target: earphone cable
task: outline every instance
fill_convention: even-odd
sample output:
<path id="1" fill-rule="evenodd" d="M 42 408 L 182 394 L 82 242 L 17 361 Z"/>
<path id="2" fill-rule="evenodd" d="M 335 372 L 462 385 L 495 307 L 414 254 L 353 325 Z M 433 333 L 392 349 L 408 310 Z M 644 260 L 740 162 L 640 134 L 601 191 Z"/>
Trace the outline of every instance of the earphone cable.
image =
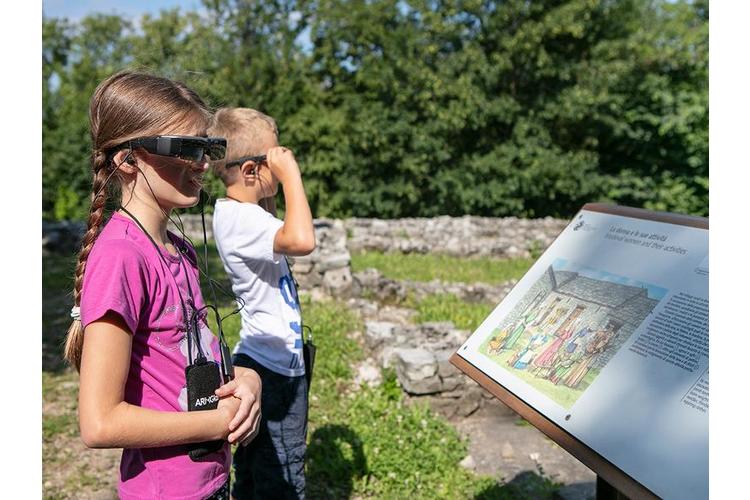
<path id="1" fill-rule="evenodd" d="M 233 293 L 229 292 L 219 283 L 214 280 L 202 269 L 200 265 L 196 265 L 201 275 L 208 280 L 210 284 L 215 285 L 224 295 L 238 303 L 238 307 L 230 313 L 220 319 L 223 320 L 230 316 L 238 313 L 244 308 L 245 304 L 244 300 L 240 297 L 236 297 Z M 184 230 L 184 225 L 178 213 L 176 213 L 179 224 L 165 211 L 157 201 L 157 205 L 160 210 L 175 227 L 180 234 L 183 243 L 187 241 L 195 249 L 195 244 L 186 234 Z M 156 196 L 150 183 L 141 169 L 136 167 L 143 177 L 149 190 L 156 201 Z M 207 256 L 204 264 L 207 269 Z M 118 166 L 123 163 L 121 162 Z"/>

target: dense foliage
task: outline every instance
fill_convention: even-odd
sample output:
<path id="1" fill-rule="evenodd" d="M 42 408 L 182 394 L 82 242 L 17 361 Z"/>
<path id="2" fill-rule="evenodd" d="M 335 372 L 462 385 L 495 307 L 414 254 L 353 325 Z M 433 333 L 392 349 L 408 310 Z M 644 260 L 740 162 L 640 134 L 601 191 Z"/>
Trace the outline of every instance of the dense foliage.
<path id="1" fill-rule="evenodd" d="M 94 87 L 103 78 L 121 68 L 144 69 L 185 81 L 215 106 L 248 106 L 263 110 L 279 121 L 283 143 L 293 148 L 300 162 L 314 215 L 394 217 L 473 214 L 492 216 L 571 216 L 584 202 L 601 201 L 702 215 L 708 214 L 708 5 L 706 1 L 588 0 L 511 0 L 503 2 L 472 0 L 268 1 L 206 0 L 200 12 L 167 11 L 137 19 L 92 14 L 78 23 L 52 18 L 43 19 L 43 216 L 50 219 L 82 218 L 87 210 L 90 185 L 87 104 Z M 209 187 L 217 195 L 219 185 L 215 179 Z"/>

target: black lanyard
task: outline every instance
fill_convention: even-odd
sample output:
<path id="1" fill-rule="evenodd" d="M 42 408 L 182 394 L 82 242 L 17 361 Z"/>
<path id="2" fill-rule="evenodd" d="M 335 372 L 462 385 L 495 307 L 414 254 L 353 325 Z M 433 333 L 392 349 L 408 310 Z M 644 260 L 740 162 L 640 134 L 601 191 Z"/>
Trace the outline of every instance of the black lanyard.
<path id="1" fill-rule="evenodd" d="M 182 256 L 182 252 L 178 249 L 178 260 L 183 269 L 188 289 L 189 298 L 193 313 L 190 315 L 187 314 L 187 308 L 178 283 L 176 279 L 169 268 L 169 266 L 158 245 L 150 234 L 135 216 L 122 206 L 118 208 L 129 216 L 140 228 L 152 243 L 167 273 L 171 276 L 178 294 L 183 313 L 183 317 L 187 340 L 188 352 L 188 364 L 193 364 L 193 342 L 195 342 L 198 353 L 195 363 L 205 363 L 207 358 L 203 352 L 202 346 L 198 334 L 199 330 L 197 316 L 197 311 L 192 289 L 190 282 L 190 277 Z"/>

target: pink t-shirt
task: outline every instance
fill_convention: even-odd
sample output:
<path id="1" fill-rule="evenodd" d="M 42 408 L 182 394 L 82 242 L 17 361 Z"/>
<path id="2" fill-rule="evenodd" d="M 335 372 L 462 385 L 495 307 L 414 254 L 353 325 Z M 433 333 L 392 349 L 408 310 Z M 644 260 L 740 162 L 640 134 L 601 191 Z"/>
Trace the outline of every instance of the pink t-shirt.
<path id="1" fill-rule="evenodd" d="M 191 315 L 193 299 L 198 309 L 204 305 L 200 290 L 195 250 L 172 233 L 168 235 L 177 248 L 185 252 L 183 256 L 184 266 L 178 257 L 161 248 L 162 260 L 153 244 L 135 222 L 115 212 L 96 240 L 87 261 L 81 296 L 81 319 L 84 326 L 100 318 L 109 310 L 122 316 L 133 335 L 130 367 L 125 388 L 125 402 L 147 408 L 164 411 L 187 411 L 185 369 L 188 363 L 183 311 L 175 284 L 179 286 L 187 311 Z M 202 499 L 216 491 L 227 480 L 230 463 L 230 450 L 227 442 L 222 449 L 196 462 L 190 459 L 186 445 L 123 450 L 120 469 L 119 494 L 123 499 Z M 209 360 L 220 360 L 219 342 L 206 325 L 204 311 L 200 322 L 202 350 Z M 193 295 L 191 300 L 188 288 L 188 278 Z"/>

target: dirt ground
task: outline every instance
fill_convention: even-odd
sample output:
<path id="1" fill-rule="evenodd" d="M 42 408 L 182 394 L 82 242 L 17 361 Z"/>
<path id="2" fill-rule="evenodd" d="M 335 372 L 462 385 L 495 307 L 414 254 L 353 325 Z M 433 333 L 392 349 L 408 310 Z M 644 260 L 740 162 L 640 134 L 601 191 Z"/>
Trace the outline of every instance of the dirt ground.
<path id="1" fill-rule="evenodd" d="M 517 483 L 526 483 L 531 486 L 545 478 L 561 485 L 556 495 L 565 500 L 588 500 L 596 497 L 596 474 L 534 427 L 523 420 L 515 413 L 500 402 L 493 400 L 468 417 L 453 420 L 452 423 L 460 433 L 469 439 L 469 454 L 472 458 L 475 472 L 495 477 L 500 484 Z"/>

